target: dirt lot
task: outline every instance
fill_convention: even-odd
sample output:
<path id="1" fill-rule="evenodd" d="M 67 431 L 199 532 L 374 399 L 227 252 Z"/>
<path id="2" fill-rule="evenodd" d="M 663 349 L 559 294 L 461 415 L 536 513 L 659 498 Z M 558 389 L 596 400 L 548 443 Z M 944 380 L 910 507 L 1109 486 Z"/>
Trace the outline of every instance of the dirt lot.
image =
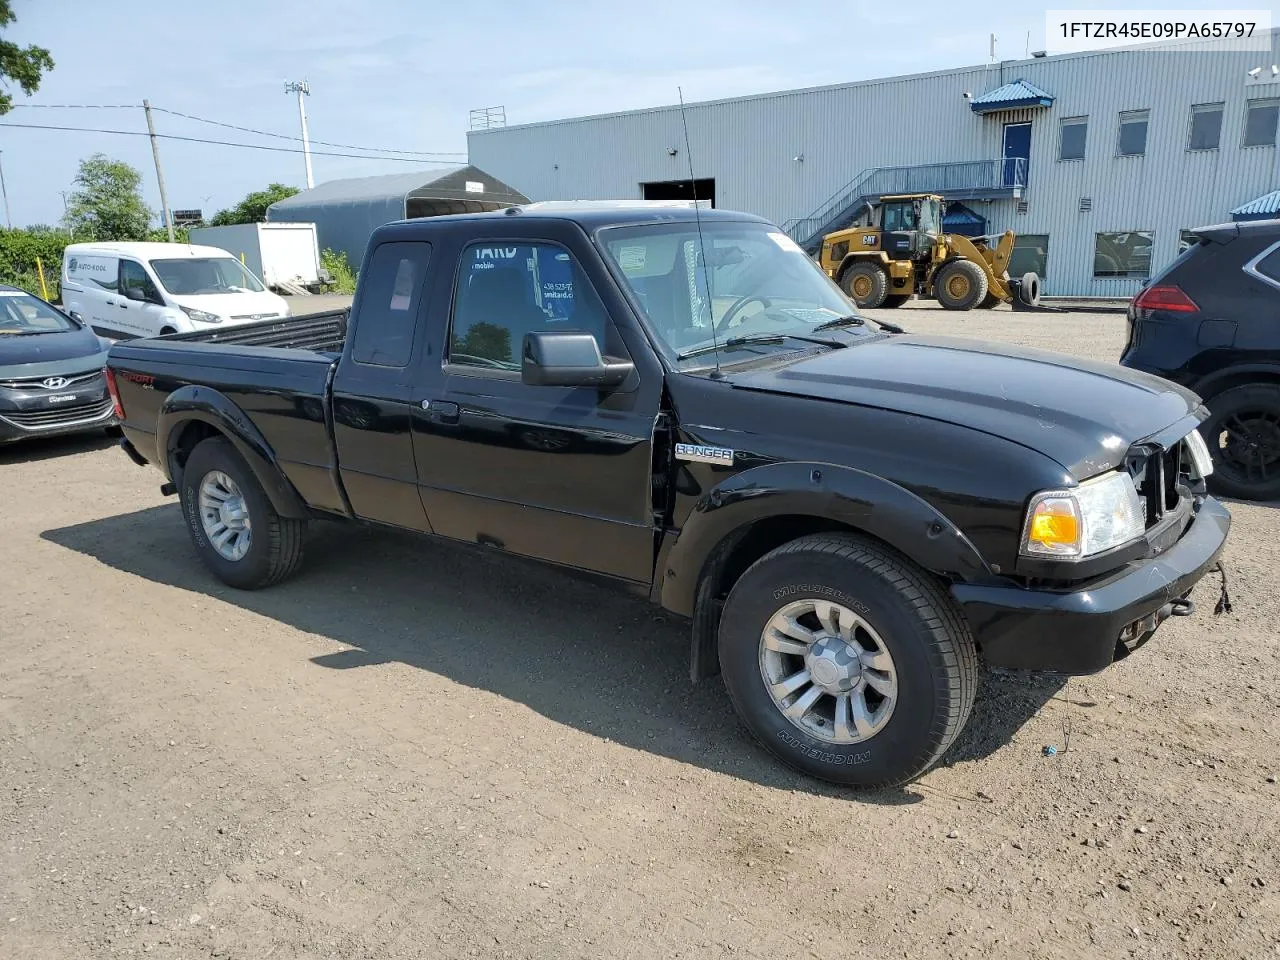
<path id="1" fill-rule="evenodd" d="M 216 583 L 195 560 L 174 501 L 160 497 L 156 472 L 136 468 L 105 441 L 77 439 L 0 450 L 0 540 L 6 548 L 0 599 L 0 956 L 17 958 L 608 957 L 1246 957 L 1280 956 L 1280 758 L 1280 565 L 1280 511 L 1238 504 L 1227 560 L 1236 612 L 1215 619 L 1216 581 L 1197 590 L 1201 613 L 1168 623 L 1146 649 L 1090 679 L 988 675 L 968 730 L 940 767 L 904 790 L 856 796 L 793 775 L 765 756 L 736 723 L 718 680 L 691 689 L 686 678 L 686 629 L 640 602 L 526 564 L 384 532 L 316 528 L 302 576 L 269 592 L 238 594 Z M 914 331 L 957 331 L 1114 359 L 1124 334 L 1120 315 L 966 316 L 904 308 L 892 316 Z"/>

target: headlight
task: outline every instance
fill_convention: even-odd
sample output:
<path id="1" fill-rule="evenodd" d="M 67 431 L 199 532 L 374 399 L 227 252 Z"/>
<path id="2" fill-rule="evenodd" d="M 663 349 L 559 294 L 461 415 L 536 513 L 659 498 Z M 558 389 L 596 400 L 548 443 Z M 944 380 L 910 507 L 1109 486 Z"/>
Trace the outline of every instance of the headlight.
<path id="1" fill-rule="evenodd" d="M 1032 498 L 1024 528 L 1021 552 L 1030 557 L 1081 560 L 1122 545 L 1141 536 L 1145 528 L 1145 514 L 1132 480 L 1127 473 L 1116 472 L 1084 482 L 1075 488 L 1042 492 Z"/>
<path id="2" fill-rule="evenodd" d="M 215 314 L 189 307 L 183 306 L 179 308 L 192 320 L 196 322 L 207 323 L 218 323 L 222 322 L 222 318 Z"/>
<path id="3" fill-rule="evenodd" d="M 1207 445 L 1198 430 L 1193 430 L 1185 439 L 1196 471 L 1201 478 L 1207 478 L 1213 471 L 1213 463 Z"/>

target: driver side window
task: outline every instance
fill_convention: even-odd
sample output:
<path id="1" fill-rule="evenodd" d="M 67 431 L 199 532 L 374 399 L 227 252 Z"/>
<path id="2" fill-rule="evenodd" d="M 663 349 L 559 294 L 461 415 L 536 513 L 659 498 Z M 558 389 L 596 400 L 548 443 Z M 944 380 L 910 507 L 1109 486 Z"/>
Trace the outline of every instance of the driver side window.
<path id="1" fill-rule="evenodd" d="M 156 286 L 139 263 L 122 258 L 120 262 L 120 293 L 127 295 L 126 291 L 133 289 L 141 292 L 143 301 L 154 302 L 160 299 Z"/>
<path id="2" fill-rule="evenodd" d="M 521 354 L 525 333 L 548 331 L 590 332 L 605 353 L 606 314 L 603 305 L 571 253 L 556 244 L 489 241 L 473 244 L 463 251 L 455 294 L 448 363 L 462 366 L 513 371 L 521 368 Z"/>

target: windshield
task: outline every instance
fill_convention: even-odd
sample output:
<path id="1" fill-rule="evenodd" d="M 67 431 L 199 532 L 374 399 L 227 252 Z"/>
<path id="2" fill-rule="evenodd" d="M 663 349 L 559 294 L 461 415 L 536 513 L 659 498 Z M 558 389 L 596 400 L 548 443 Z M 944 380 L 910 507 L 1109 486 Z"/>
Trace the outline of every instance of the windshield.
<path id="1" fill-rule="evenodd" d="M 263 292 L 264 286 L 239 261 L 231 257 L 152 260 L 150 264 L 164 289 L 173 295 L 195 295 Z"/>
<path id="2" fill-rule="evenodd" d="M 0 291 L 0 335 L 26 335 L 61 332 L 79 329 L 76 323 L 36 297 L 18 291 Z"/>
<path id="3" fill-rule="evenodd" d="M 810 257 L 775 227 L 764 223 L 712 221 L 703 224 L 701 243 L 695 221 L 609 228 L 600 232 L 607 252 L 637 300 L 670 360 L 712 344 L 712 322 L 725 362 L 748 360 L 761 353 L 795 349 L 797 342 L 786 337 L 808 335 L 821 324 L 856 313 L 856 309 Z M 740 342 L 775 336 L 781 343 Z M 692 365 L 707 365 L 710 357 L 682 361 Z M 730 337 L 738 344 L 725 346 Z"/>

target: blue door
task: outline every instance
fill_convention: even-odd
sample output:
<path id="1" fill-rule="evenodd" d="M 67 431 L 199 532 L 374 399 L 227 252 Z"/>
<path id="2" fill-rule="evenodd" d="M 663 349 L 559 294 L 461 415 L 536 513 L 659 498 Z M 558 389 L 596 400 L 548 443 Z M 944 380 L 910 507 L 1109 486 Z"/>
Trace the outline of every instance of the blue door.
<path id="1" fill-rule="evenodd" d="M 1031 122 L 1005 124 L 1003 143 L 1003 186 L 1026 186 L 1031 140 Z"/>

